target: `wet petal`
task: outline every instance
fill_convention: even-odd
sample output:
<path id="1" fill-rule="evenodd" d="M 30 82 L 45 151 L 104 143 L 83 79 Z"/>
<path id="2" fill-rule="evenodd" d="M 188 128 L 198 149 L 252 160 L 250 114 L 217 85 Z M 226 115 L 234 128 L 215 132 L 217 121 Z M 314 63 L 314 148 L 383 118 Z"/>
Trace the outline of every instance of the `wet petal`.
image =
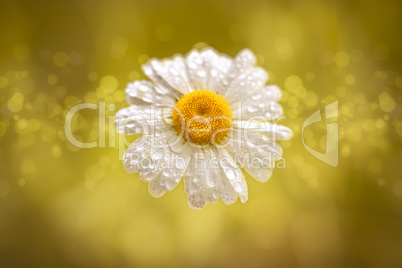
<path id="1" fill-rule="evenodd" d="M 163 156 L 158 162 L 158 164 L 160 167 L 160 171 L 156 177 L 151 180 L 148 187 L 151 195 L 155 197 L 159 197 L 163 196 L 166 192 L 170 192 L 178 185 L 182 178 L 186 170 L 191 157 L 190 153 L 190 149 L 187 143 L 181 145 L 183 148 L 183 152 L 180 156 L 176 154 L 169 148 L 164 149 Z"/>
<path id="2" fill-rule="evenodd" d="M 253 67 L 248 72 L 241 74 L 236 78 L 232 81 L 226 92 L 224 96 L 229 103 L 238 101 L 242 99 L 246 96 L 255 91 L 263 87 L 268 79 L 268 73 L 264 69 L 257 67 Z"/>
<path id="3" fill-rule="evenodd" d="M 175 90 L 182 94 L 186 94 L 192 91 L 190 80 L 187 73 L 187 68 L 183 57 L 179 56 L 175 56 L 174 58 L 162 60 L 152 59 L 147 63 L 143 66 L 143 70 L 147 76 L 151 78 L 155 83 L 166 89 L 170 88 Z"/>
<path id="4" fill-rule="evenodd" d="M 249 132 L 257 132 L 263 135 L 268 137 L 272 140 L 286 140 L 290 139 L 293 135 L 291 129 L 285 126 L 272 123 L 265 121 L 257 121 L 255 120 L 251 121 L 233 120 L 232 125 L 234 129 L 242 129 Z"/>
<path id="5" fill-rule="evenodd" d="M 243 73 L 247 71 L 256 64 L 256 57 L 252 51 L 248 49 L 243 49 L 235 56 L 232 72 L 236 75 Z"/>
<path id="6" fill-rule="evenodd" d="M 247 120 L 251 118 L 251 117 L 260 116 L 273 121 L 278 119 L 283 113 L 283 110 L 281 106 L 277 101 L 281 96 L 280 90 L 277 86 L 271 85 L 272 86 L 267 86 L 250 94 L 241 99 L 240 101 L 233 104 L 231 106 L 232 113 L 235 119 L 240 120 Z"/>
<path id="7" fill-rule="evenodd" d="M 126 135 L 141 134 L 161 133 L 162 132 L 172 128 L 171 125 L 171 120 L 168 118 L 172 115 L 172 110 L 168 108 L 159 108 L 153 107 L 149 105 L 132 105 L 131 107 L 124 108 L 118 111 L 115 116 L 116 127 L 118 132 Z"/>
<path id="8" fill-rule="evenodd" d="M 150 103 L 151 104 L 160 105 L 158 106 L 167 105 L 174 106 L 176 102 L 175 98 L 170 89 L 159 87 L 153 83 L 149 81 L 139 80 L 132 83 L 129 83 L 125 91 L 126 95 L 127 102 L 131 104 L 138 105 Z"/>
<path id="9" fill-rule="evenodd" d="M 228 205 L 233 204 L 239 196 L 242 203 L 248 199 L 247 186 L 243 174 L 240 169 L 236 164 L 234 160 L 227 151 L 214 148 L 195 150 L 193 161 L 191 162 L 184 178 L 185 191 L 187 195 L 189 204 L 191 208 L 198 209 L 202 208 L 207 204 L 212 204 L 217 202 L 220 197 L 224 203 Z"/>
<path id="10" fill-rule="evenodd" d="M 282 157 L 282 148 L 275 142 L 266 137 L 256 133 L 237 133 L 237 136 L 232 132 L 231 138 L 228 142 L 228 150 L 231 151 L 239 165 L 247 171 L 252 177 L 261 182 L 266 182 L 272 174 L 272 171 L 275 166 L 275 161 Z"/>
<path id="11" fill-rule="evenodd" d="M 219 170 L 220 176 L 228 180 L 222 179 L 221 182 L 222 182 L 221 187 L 221 198 L 225 204 L 231 204 L 233 200 L 232 196 L 226 194 L 228 186 L 227 187 L 227 182 L 229 182 L 229 184 L 233 189 L 239 197 L 242 203 L 246 202 L 248 198 L 248 194 L 247 185 L 245 180 L 244 175 L 239 167 L 230 154 L 226 150 L 222 149 L 214 149 L 216 150 L 215 154 L 220 156 L 220 166 Z M 224 161 L 221 160 L 224 159 Z"/>

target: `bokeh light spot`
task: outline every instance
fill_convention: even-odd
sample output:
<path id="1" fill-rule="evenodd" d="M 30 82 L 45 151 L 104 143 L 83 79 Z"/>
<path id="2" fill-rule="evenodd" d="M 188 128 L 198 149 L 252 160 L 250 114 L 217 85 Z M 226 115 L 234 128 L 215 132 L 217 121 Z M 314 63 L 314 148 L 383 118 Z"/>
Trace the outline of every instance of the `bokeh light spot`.
<path id="1" fill-rule="evenodd" d="M 285 37 L 280 37 L 276 39 L 274 44 L 276 52 L 279 58 L 285 60 L 290 59 L 293 55 L 293 48 L 289 38 Z"/>
<path id="2" fill-rule="evenodd" d="M 21 170 L 23 173 L 28 175 L 34 173 L 36 169 L 36 166 L 32 159 L 24 159 L 21 163 Z"/>
<path id="3" fill-rule="evenodd" d="M 53 157 L 58 158 L 61 156 L 62 152 L 62 151 L 59 145 L 53 145 L 52 149 L 51 153 L 52 152 Z"/>
<path id="4" fill-rule="evenodd" d="M 306 88 L 304 87 L 300 87 L 296 89 L 295 95 L 299 98 L 304 98 L 306 96 L 307 92 Z"/>
<path id="5" fill-rule="evenodd" d="M 71 108 L 79 103 L 79 101 L 77 97 L 73 95 L 70 95 L 66 97 L 64 101 L 66 108 Z"/>
<path id="6" fill-rule="evenodd" d="M 385 180 L 382 178 L 381 178 L 377 180 L 377 184 L 380 186 L 384 186 L 385 184 Z"/>
<path id="7" fill-rule="evenodd" d="M 344 145 L 341 150 L 341 156 L 345 158 L 349 157 L 351 154 L 351 150 L 349 145 Z"/>
<path id="8" fill-rule="evenodd" d="M 123 90 L 119 90 L 114 93 L 114 98 L 116 101 L 117 102 L 122 102 L 124 101 L 126 97 L 125 98 L 125 94 Z"/>
<path id="9" fill-rule="evenodd" d="M 96 81 L 98 76 L 96 72 L 89 72 L 88 77 L 89 80 L 92 81 Z"/>
<path id="10" fill-rule="evenodd" d="M 20 132 L 20 130 L 25 130 L 27 128 L 28 124 L 28 120 L 27 120 L 23 118 L 22 118 L 18 120 L 15 126 L 17 132 Z"/>
<path id="11" fill-rule="evenodd" d="M 38 131 L 40 128 L 40 121 L 36 119 L 30 119 L 28 123 L 28 129 L 33 132 Z"/>
<path id="12" fill-rule="evenodd" d="M 380 94 L 378 98 L 379 98 L 379 105 L 382 111 L 383 110 L 385 112 L 390 112 L 394 110 L 396 105 L 396 103 L 395 101 L 388 93 L 384 92 Z"/>
<path id="13" fill-rule="evenodd" d="M 282 91 L 282 96 L 280 101 L 282 102 L 286 102 L 288 100 L 289 96 L 289 95 L 288 91 L 284 91 L 286 90 Z"/>
<path id="14" fill-rule="evenodd" d="M 127 39 L 124 37 L 118 37 L 114 39 L 111 45 L 109 50 L 109 54 L 112 59 L 122 59 L 126 54 L 129 47 L 129 43 Z"/>
<path id="15" fill-rule="evenodd" d="M 349 56 L 346 52 L 342 51 L 341 51 L 335 54 L 334 61 L 336 65 L 340 67 L 344 67 L 348 65 L 350 60 Z"/>
<path id="16" fill-rule="evenodd" d="M 340 86 L 335 89 L 336 94 L 338 97 L 342 97 L 346 96 L 347 92 L 347 90 L 344 86 Z"/>
<path id="17" fill-rule="evenodd" d="M 69 58 L 69 63 L 73 64 L 74 65 L 79 65 L 83 64 L 84 60 L 83 56 L 79 53 L 75 51 L 71 52 L 70 52 L 68 56 Z"/>
<path id="18" fill-rule="evenodd" d="M 317 104 L 318 100 L 318 95 L 313 91 L 308 91 L 305 98 L 303 98 L 303 102 L 309 107 L 311 108 L 313 107 Z"/>
<path id="19" fill-rule="evenodd" d="M 62 97 L 66 96 L 67 92 L 67 88 L 63 86 L 57 86 L 55 92 L 56 90 L 56 94 L 58 97 Z"/>
<path id="20" fill-rule="evenodd" d="M 8 85 L 8 81 L 6 77 L 0 76 L 0 88 L 4 88 Z"/>
<path id="21" fill-rule="evenodd" d="M 352 125 L 348 127 L 346 131 L 346 138 L 351 142 L 358 142 L 361 138 L 362 134 L 360 126 L 354 125 Z"/>
<path id="22" fill-rule="evenodd" d="M 63 67 L 67 65 L 69 61 L 69 56 L 64 52 L 59 51 L 61 52 L 56 52 L 53 57 L 53 63 L 58 67 Z"/>
<path id="23" fill-rule="evenodd" d="M 290 107 L 294 107 L 293 108 L 298 106 L 299 104 L 299 100 L 296 96 L 292 96 L 291 97 L 290 96 L 288 100 L 288 104 Z"/>
<path id="24" fill-rule="evenodd" d="M 118 86 L 118 82 L 117 80 L 114 76 L 108 75 L 106 76 L 105 76 L 101 79 L 100 86 L 106 90 L 108 92 L 112 92 L 116 90 Z"/>
<path id="25" fill-rule="evenodd" d="M 257 60 L 257 64 L 259 65 L 263 65 L 265 61 L 265 57 L 263 55 L 259 54 L 256 55 Z M 272 77 L 269 73 L 269 77 L 273 78 Z"/>
<path id="26" fill-rule="evenodd" d="M 57 136 L 57 131 L 53 127 L 49 126 L 42 128 L 41 135 L 43 141 L 47 142 L 51 142 L 55 140 Z"/>
<path id="27" fill-rule="evenodd" d="M 25 186 L 26 182 L 26 180 L 21 178 L 19 180 L 18 178 L 17 184 L 21 187 Z"/>
<path id="28" fill-rule="evenodd" d="M 397 180 L 393 185 L 393 191 L 395 195 L 401 198 L 402 198 L 402 180 L 400 179 L 401 180 Z"/>
<path id="29" fill-rule="evenodd" d="M 12 95 L 12 97 L 8 100 L 7 105 L 7 106 L 10 111 L 15 113 L 20 111 L 23 107 L 24 97 L 20 92 L 17 92 Z"/>
<path id="30" fill-rule="evenodd" d="M 305 75 L 306 80 L 309 81 L 313 81 L 315 77 L 315 74 L 312 72 L 307 72 Z"/>
<path id="31" fill-rule="evenodd" d="M 49 85 L 53 85 L 57 84 L 58 81 L 58 77 L 55 75 L 49 75 L 47 80 L 48 80 Z"/>
<path id="32" fill-rule="evenodd" d="M 301 78 L 295 75 L 292 75 L 287 78 L 286 77 L 285 84 L 285 88 L 290 92 L 295 92 L 298 88 L 302 87 L 302 82 Z"/>
<path id="33" fill-rule="evenodd" d="M 351 74 L 348 74 L 345 78 L 345 83 L 349 85 L 353 85 L 355 82 L 355 76 Z"/>
<path id="34" fill-rule="evenodd" d="M 298 155 L 294 156 L 292 160 L 293 160 L 293 163 L 297 166 L 302 166 L 304 162 L 304 159 L 302 155 Z"/>
<path id="35" fill-rule="evenodd" d="M 332 63 L 333 63 L 334 57 L 334 55 L 330 52 L 326 52 L 322 54 L 321 54 L 319 58 L 320 63 L 323 65 L 328 65 Z"/>

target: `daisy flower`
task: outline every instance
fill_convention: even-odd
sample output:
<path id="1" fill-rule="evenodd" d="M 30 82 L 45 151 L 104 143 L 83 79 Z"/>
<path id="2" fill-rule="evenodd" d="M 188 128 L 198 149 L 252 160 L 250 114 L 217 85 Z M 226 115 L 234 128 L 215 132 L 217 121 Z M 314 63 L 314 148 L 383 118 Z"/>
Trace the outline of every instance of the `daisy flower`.
<path id="1" fill-rule="evenodd" d="M 207 204 L 214 204 L 220 199 L 227 205 L 233 204 L 238 197 L 243 204 L 248 200 L 248 191 L 243 170 L 260 182 L 266 182 L 270 177 L 276 161 L 282 158 L 282 149 L 275 141 L 291 139 L 292 133 L 290 129 L 277 123 L 283 116 L 283 110 L 277 102 L 281 97 L 281 90 L 275 85 L 265 85 L 268 79 L 268 73 L 263 69 L 256 66 L 256 57 L 248 48 L 239 52 L 234 59 L 211 48 L 200 50 L 191 50 L 186 56 L 176 55 L 167 59 L 152 59 L 143 66 L 143 71 L 152 81 L 142 80 L 129 83 L 126 89 L 127 102 L 132 106 L 118 111 L 115 117 L 118 132 L 126 134 L 143 134 L 126 149 L 123 158 L 124 168 L 131 173 L 138 173 L 141 180 L 149 183 L 149 191 L 152 196 L 159 197 L 172 190 L 183 180 L 189 206 L 194 209 L 201 209 Z"/>

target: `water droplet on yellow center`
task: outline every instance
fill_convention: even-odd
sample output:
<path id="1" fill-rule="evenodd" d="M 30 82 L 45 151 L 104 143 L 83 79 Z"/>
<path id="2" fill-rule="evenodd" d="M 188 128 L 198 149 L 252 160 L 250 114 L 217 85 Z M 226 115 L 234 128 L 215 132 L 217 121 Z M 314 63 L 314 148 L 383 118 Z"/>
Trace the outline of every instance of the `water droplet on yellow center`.
<path id="1" fill-rule="evenodd" d="M 226 136 L 232 122 L 232 117 L 230 107 L 224 98 L 214 92 L 207 90 L 198 90 L 184 95 L 177 103 L 173 112 L 173 121 L 177 132 L 190 142 L 201 145 L 218 143 L 224 136 Z"/>

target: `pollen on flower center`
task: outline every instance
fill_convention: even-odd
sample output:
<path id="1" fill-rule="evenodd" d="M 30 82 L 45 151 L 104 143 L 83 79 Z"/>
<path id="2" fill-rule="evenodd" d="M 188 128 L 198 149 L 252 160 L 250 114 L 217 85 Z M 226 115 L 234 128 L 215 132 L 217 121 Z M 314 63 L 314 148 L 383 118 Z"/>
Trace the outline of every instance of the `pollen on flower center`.
<path id="1" fill-rule="evenodd" d="M 198 90 L 184 95 L 177 103 L 173 112 L 173 120 L 176 131 L 184 137 L 188 141 L 199 145 L 212 144 L 219 142 L 227 133 L 232 122 L 232 117 L 230 108 L 225 99 L 219 95 L 209 90 Z"/>

